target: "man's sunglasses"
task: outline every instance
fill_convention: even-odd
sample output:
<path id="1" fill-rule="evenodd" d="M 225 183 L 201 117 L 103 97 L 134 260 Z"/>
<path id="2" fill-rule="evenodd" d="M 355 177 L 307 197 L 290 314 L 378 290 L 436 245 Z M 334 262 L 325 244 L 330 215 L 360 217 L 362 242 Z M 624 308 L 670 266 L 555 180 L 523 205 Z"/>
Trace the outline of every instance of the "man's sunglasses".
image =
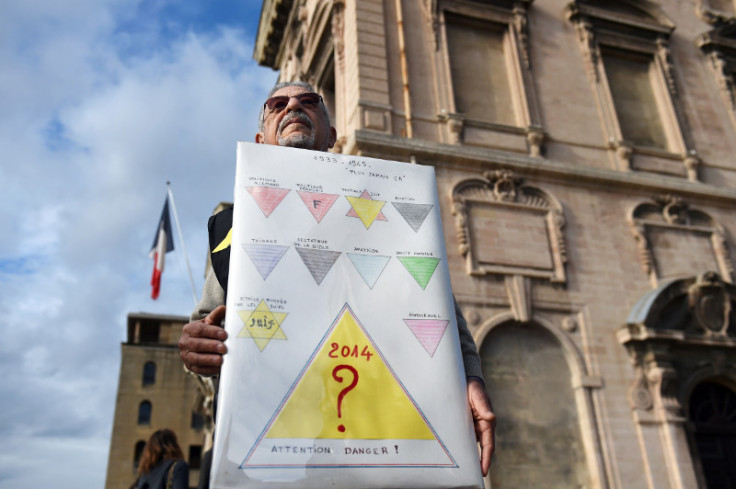
<path id="1" fill-rule="evenodd" d="M 308 92 L 297 95 L 291 97 L 287 96 L 275 96 L 267 99 L 264 105 L 270 112 L 280 112 L 286 108 L 291 98 L 296 98 L 303 107 L 312 109 L 318 105 L 318 104 L 323 103 L 323 99 L 318 93 Z"/>

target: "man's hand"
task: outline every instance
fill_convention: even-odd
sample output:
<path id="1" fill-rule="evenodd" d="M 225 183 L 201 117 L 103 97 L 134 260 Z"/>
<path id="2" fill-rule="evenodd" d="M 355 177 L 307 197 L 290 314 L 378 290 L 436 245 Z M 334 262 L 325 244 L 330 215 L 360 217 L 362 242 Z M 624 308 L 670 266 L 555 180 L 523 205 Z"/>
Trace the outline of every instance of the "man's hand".
<path id="1" fill-rule="evenodd" d="M 225 315 L 226 307 L 221 304 L 202 320 L 188 323 L 184 326 L 178 344 L 182 361 L 189 370 L 201 375 L 210 376 L 219 374 L 223 360 L 222 356 L 227 352 L 227 348 L 223 342 L 227 337 L 226 331 L 219 326 Z"/>
<path id="2" fill-rule="evenodd" d="M 473 418 L 476 437 L 481 447 L 481 467 L 483 476 L 487 476 L 491 463 L 491 457 L 495 448 L 495 433 L 496 417 L 492 410 L 491 402 L 481 382 L 476 379 L 472 378 L 468 380 L 467 392 L 468 390 L 468 400 Z"/>

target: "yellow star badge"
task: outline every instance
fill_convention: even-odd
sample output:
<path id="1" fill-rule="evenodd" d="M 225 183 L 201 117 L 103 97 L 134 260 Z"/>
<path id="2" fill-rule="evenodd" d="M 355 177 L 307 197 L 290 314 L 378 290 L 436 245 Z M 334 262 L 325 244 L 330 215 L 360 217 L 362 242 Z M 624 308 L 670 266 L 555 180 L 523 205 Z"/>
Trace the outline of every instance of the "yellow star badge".
<path id="1" fill-rule="evenodd" d="M 262 352 L 271 339 L 278 339 L 285 340 L 287 339 L 280 327 L 288 313 L 272 312 L 264 300 L 261 300 L 255 310 L 249 310 L 237 311 L 244 323 L 244 326 L 237 337 L 251 337 Z"/>

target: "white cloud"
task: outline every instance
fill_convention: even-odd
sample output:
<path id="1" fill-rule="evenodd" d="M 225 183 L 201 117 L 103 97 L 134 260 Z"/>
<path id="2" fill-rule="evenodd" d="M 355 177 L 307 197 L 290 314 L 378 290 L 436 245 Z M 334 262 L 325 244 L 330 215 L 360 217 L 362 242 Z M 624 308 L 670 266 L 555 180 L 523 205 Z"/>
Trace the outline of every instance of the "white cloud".
<path id="1" fill-rule="evenodd" d="M 103 487 L 119 366 L 120 342 L 124 340 L 126 313 L 141 311 L 186 315 L 193 305 L 179 235 L 175 233 L 176 252 L 168 256 L 159 302 L 149 300 L 151 263 L 147 255 L 165 196 L 165 182 L 170 179 L 195 276 L 200 287 L 206 244 L 206 219 L 218 201 L 231 199 L 236 140 L 253 140 L 258 107 L 277 74 L 257 67 L 251 59 L 253 33 L 231 28 L 210 29 L 205 33 L 190 32 L 163 44 L 151 25 L 139 35 L 158 42 L 133 55 L 129 49 L 133 34 L 115 30 L 121 18 L 134 19 L 134 5 L 86 0 L 51 2 L 37 0 L 7 4 L 0 22 L 0 144 L 2 148 L 0 218 L 0 294 L 1 331 L 0 366 L 7 380 L 0 388 L 1 432 L 7 448 L 0 456 L 0 488 L 71 487 Z"/>

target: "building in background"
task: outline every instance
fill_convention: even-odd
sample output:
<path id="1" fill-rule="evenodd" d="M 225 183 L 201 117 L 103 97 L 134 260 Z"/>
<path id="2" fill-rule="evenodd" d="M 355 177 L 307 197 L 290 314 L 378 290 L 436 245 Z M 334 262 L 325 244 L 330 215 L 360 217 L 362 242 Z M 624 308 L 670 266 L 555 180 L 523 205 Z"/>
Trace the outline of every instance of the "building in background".
<path id="1" fill-rule="evenodd" d="M 306 79 L 323 94 L 338 132 L 337 152 L 433 165 L 436 172 L 454 292 L 467 317 L 482 356 L 487 383 L 498 415 L 498 449 L 487 485 L 497 488 L 736 488 L 736 288 L 732 285 L 736 211 L 736 17 L 734 0 L 356 0 L 264 0 L 255 50 L 257 62 L 280 71 L 280 80 Z"/>
<path id="2" fill-rule="evenodd" d="M 169 428 L 175 432 L 190 468 L 190 487 L 196 487 L 203 453 L 208 447 L 211 420 L 202 412 L 203 397 L 196 378 L 185 371 L 179 355 L 177 344 L 183 325 L 188 321 L 188 317 L 159 315 L 132 312 L 128 316 L 127 341 L 121 345 L 121 365 L 105 489 L 128 489 L 137 477 L 138 463 L 147 440 L 158 429 Z"/>
<path id="3" fill-rule="evenodd" d="M 736 487 L 736 288 L 733 284 L 736 231 L 736 6 L 734 0 L 264 0 L 254 55 L 260 64 L 279 70 L 281 80 L 306 79 L 322 93 L 338 132 L 338 152 L 435 166 L 453 288 L 481 352 L 487 384 L 499 419 L 496 454 L 487 485 L 495 489 L 560 488 L 623 489 Z M 126 487 L 133 481 L 138 448 L 157 427 L 174 428 L 193 466 L 208 437 L 192 410 L 201 400 L 195 380 L 183 371 L 175 343 L 186 318 L 131 314 L 124 350 L 106 488 Z M 151 366 L 157 368 L 154 384 L 147 384 Z"/>

